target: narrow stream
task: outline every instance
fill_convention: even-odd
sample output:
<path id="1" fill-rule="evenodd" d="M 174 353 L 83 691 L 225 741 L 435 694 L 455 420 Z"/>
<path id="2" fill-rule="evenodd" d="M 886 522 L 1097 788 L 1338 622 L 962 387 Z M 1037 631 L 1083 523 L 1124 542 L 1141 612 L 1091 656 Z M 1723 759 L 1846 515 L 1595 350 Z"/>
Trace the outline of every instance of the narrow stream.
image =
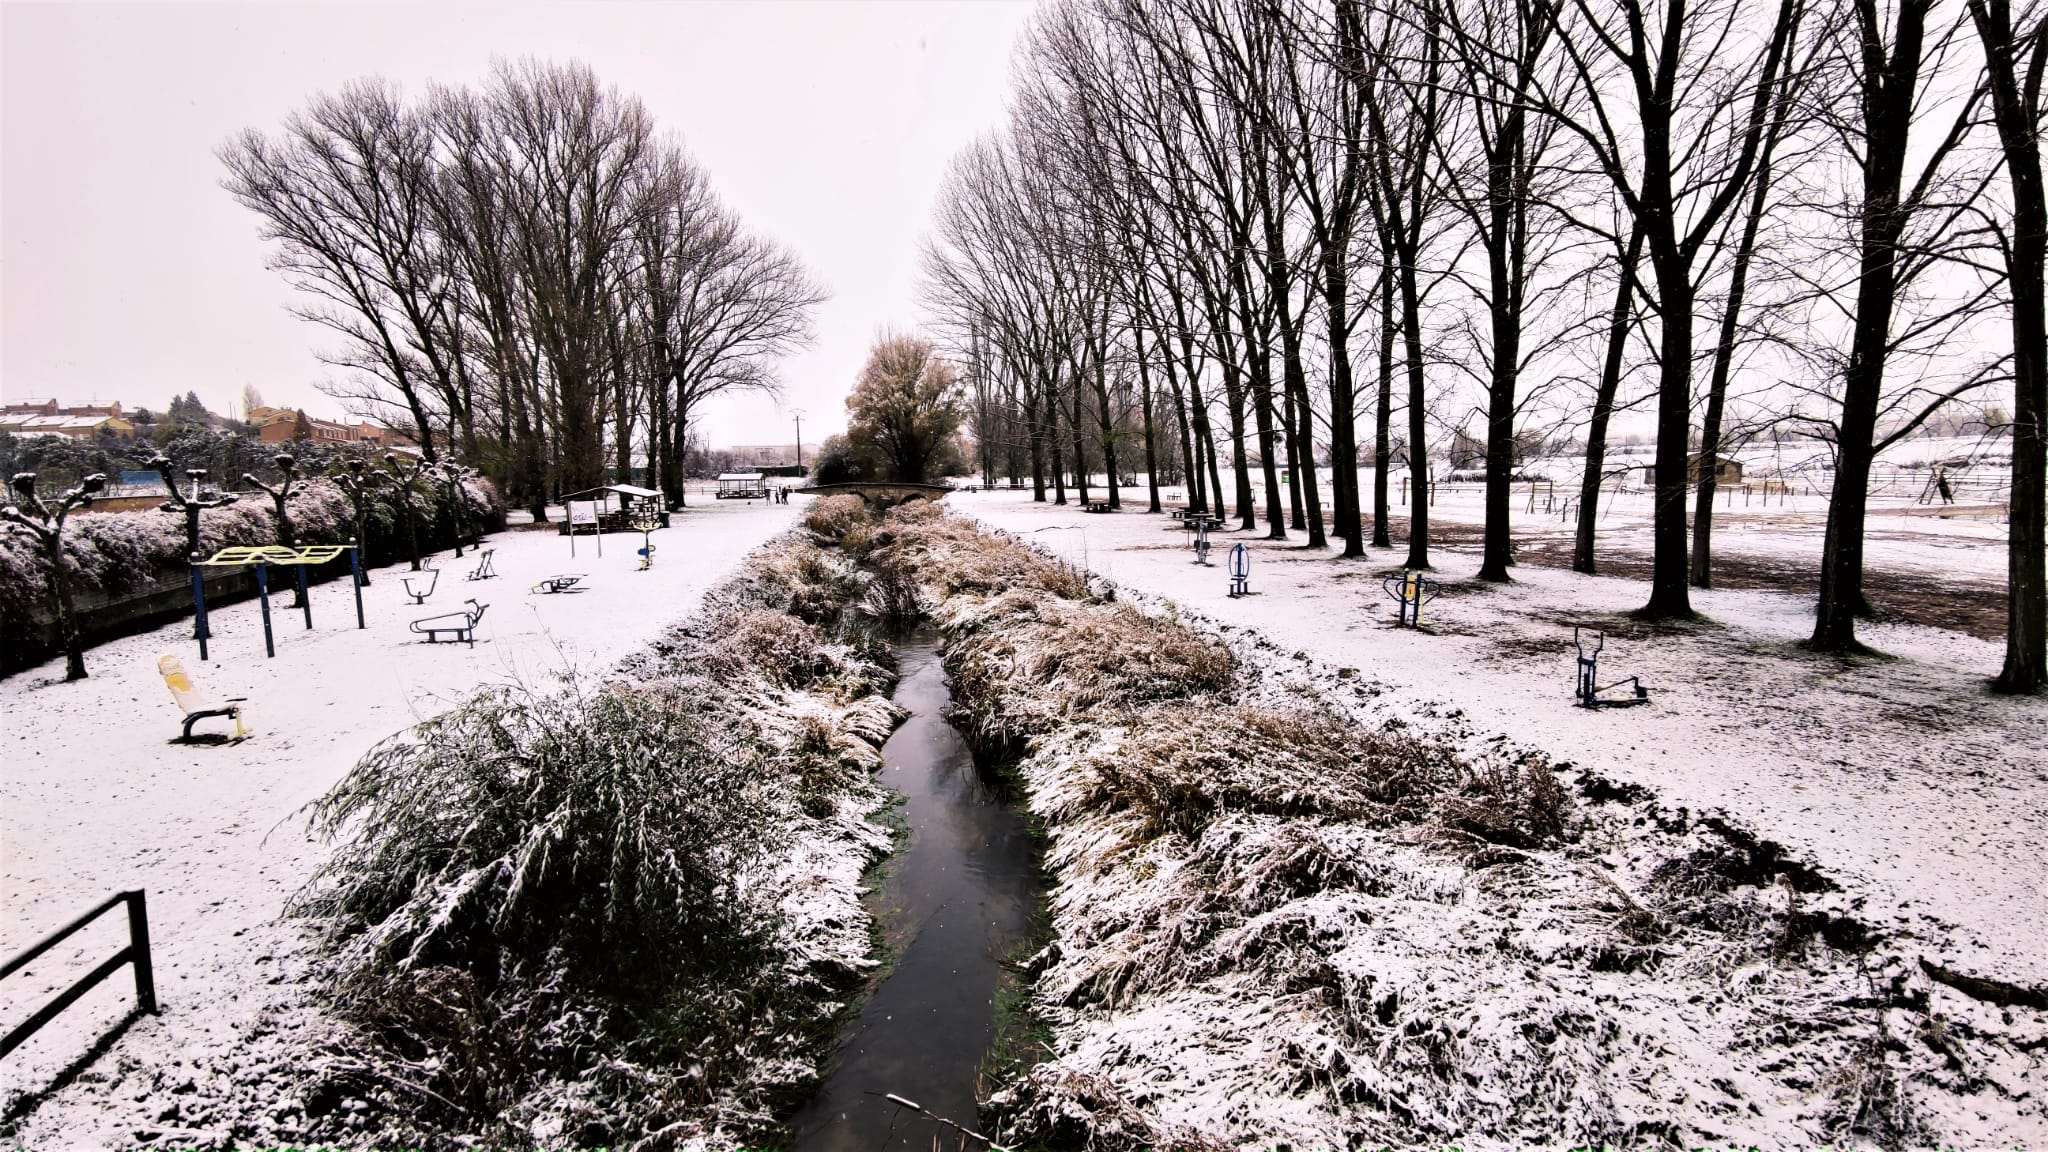
<path id="1" fill-rule="evenodd" d="M 852 1024 L 818 1093 L 794 1118 L 795 1152 L 896 1149 L 930 1152 L 936 1135 L 942 1147 L 955 1148 L 959 1135 L 884 1098 L 890 1093 L 976 1131 L 977 1071 L 995 1036 L 994 999 L 1002 974 L 1001 963 L 1028 933 L 1036 886 L 1034 852 L 1022 820 L 984 786 L 964 738 L 943 717 L 951 692 L 938 655 L 936 631 L 919 628 L 897 651 L 901 678 L 893 699 L 912 713 L 883 746 L 883 782 L 903 795 L 910 836 L 879 893 L 878 916 L 896 963 Z"/>

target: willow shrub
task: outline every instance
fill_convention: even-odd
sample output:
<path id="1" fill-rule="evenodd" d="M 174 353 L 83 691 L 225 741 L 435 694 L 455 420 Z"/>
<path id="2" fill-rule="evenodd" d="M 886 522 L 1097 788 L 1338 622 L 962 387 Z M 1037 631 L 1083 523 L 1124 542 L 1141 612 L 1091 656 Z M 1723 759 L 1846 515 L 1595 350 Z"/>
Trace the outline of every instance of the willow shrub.
<path id="1" fill-rule="evenodd" d="M 338 846 L 292 907 L 318 923 L 331 958 L 337 1013 L 369 1037 L 337 1091 L 391 1099 L 376 1115 L 379 1139 L 443 1148 L 455 1133 L 502 1142 L 661 1148 L 706 1141 L 720 1147 L 773 1133 L 776 1114 L 811 1078 L 846 988 L 863 973 L 864 928 L 821 924 L 811 903 L 790 912 L 791 878 L 841 843 L 874 855 L 887 851 L 887 831 L 866 818 L 885 802 L 871 775 L 896 714 L 882 694 L 890 677 L 858 648 L 791 614 L 800 605 L 832 618 L 861 594 L 839 561 L 804 541 L 773 544 L 710 598 L 713 603 L 598 684 L 566 674 L 560 684 L 494 686 L 376 746 L 310 813 L 312 829 Z"/>

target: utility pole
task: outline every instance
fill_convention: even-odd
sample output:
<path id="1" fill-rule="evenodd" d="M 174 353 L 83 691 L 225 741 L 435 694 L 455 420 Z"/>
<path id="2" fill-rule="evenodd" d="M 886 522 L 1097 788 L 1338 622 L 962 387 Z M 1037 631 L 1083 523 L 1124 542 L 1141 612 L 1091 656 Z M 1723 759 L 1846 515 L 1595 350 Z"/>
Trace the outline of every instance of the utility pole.
<path id="1" fill-rule="evenodd" d="M 803 409 L 793 409 L 792 412 L 795 419 L 796 439 L 796 465 L 799 477 L 803 475 L 802 466 L 801 421 Z"/>

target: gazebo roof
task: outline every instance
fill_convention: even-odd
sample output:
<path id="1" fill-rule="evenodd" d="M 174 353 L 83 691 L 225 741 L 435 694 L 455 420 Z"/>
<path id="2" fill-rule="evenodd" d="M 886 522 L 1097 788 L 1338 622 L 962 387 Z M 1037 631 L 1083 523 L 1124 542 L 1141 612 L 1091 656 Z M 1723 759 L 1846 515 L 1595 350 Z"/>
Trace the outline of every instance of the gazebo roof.
<path id="1" fill-rule="evenodd" d="M 578 499 L 597 495 L 601 493 L 617 493 L 645 498 L 658 498 L 663 495 L 660 491 L 631 485 L 619 484 L 612 484 L 579 491 L 564 495 L 563 500 Z"/>

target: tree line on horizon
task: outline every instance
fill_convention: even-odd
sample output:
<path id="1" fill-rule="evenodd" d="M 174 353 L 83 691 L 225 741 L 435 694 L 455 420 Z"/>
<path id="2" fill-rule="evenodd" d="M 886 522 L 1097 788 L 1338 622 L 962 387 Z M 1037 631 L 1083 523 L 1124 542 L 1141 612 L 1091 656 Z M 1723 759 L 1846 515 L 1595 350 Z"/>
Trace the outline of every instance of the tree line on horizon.
<path id="1" fill-rule="evenodd" d="M 1715 468 L 1702 466 L 1759 437 L 1803 436 L 1826 445 L 1834 463 L 1813 649 L 1860 652 L 1855 622 L 1869 615 L 1862 548 L 1876 456 L 1935 423 L 1976 425 L 2011 445 L 2009 640 L 1999 688 L 2032 692 L 2048 680 L 2048 580 L 2044 580 L 2044 215 L 2040 152 L 2048 6 L 2038 0 L 1401 0 L 1057 0 L 1036 13 L 1017 58 L 1007 123 L 957 156 L 943 188 L 925 258 L 925 298 L 963 375 L 975 438 L 1030 471 L 1037 499 L 1089 484 L 1088 461 L 1103 463 L 1111 492 L 1141 456 L 1156 510 L 1159 464 L 1184 470 L 1191 505 L 1354 556 L 1394 545 L 1394 462 L 1410 469 L 1406 567 L 1429 568 L 1429 449 L 1476 422 L 1487 484 L 1480 580 L 1506 581 L 1513 562 L 1509 486 L 1531 444 L 1583 445 L 1573 568 L 1596 572 L 1599 505 L 1616 421 L 1639 409 L 1655 431 L 1651 620 L 1694 616 L 1690 588 L 1712 586 Z"/>
<path id="2" fill-rule="evenodd" d="M 429 462 L 447 457 L 481 468 L 515 504 L 544 519 L 549 498 L 637 475 L 680 500 L 695 418 L 711 396 L 776 388 L 776 362 L 812 339 L 812 313 L 826 293 L 789 249 L 754 232 L 715 192 L 708 173 L 636 98 L 602 82 L 588 66 L 527 60 L 498 63 L 481 87 L 433 85 L 417 100 L 371 78 L 314 97 L 273 132 L 249 128 L 219 148 L 226 190 L 260 218 L 274 268 L 304 295 L 294 312 L 334 337 L 321 356 L 343 374 L 321 386 L 351 409 L 412 433 Z"/>

